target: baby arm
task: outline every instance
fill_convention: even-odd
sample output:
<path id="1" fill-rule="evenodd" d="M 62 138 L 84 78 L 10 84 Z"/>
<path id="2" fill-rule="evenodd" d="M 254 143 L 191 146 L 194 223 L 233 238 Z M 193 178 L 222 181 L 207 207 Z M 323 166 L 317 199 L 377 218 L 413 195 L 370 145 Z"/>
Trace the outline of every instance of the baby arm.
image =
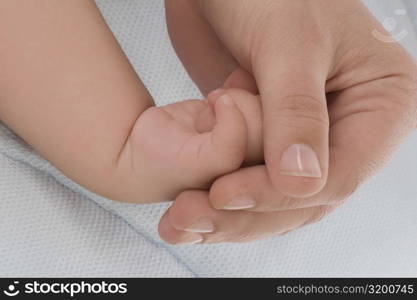
<path id="1" fill-rule="evenodd" d="M 153 105 L 151 98 L 127 60 L 101 16 L 93 1 L 75 0 L 68 1 L 38 0 L 18 1 L 6 0 L 0 3 L 0 118 L 4 122 L 52 163 L 72 179 L 93 191 L 103 195 L 118 198 L 124 195 L 113 192 L 125 186 L 123 182 L 124 170 L 118 170 L 120 154 L 124 148 L 130 132 L 138 117 L 144 110 Z"/>
<path id="2" fill-rule="evenodd" d="M 30 0 L 23 2 L 10 0 L 0 2 L 0 119 L 67 176 L 92 191 L 111 199 L 139 203 L 167 200 L 183 189 L 207 187 L 211 179 L 238 168 L 245 157 L 247 126 L 234 101 L 220 101 L 214 105 L 216 111 L 211 130 L 199 131 L 195 126 L 197 118 L 209 105 L 204 101 L 188 101 L 159 108 L 153 107 L 152 99 L 132 68 L 106 25 L 93 1 L 75 0 L 70 1 Z"/>

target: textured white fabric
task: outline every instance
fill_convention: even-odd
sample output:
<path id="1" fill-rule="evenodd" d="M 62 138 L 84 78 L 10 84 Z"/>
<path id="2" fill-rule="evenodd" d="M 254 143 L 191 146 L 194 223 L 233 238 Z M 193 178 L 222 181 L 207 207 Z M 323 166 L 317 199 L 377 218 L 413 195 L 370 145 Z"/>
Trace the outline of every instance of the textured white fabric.
<path id="1" fill-rule="evenodd" d="M 85 197 L 66 189 L 46 173 L 39 171 L 1 155 L 0 160 L 0 217 L 1 238 L 0 247 L 0 276 L 53 276 L 57 277 L 74 276 L 182 276 L 189 277 L 193 275 L 164 248 L 156 246 L 145 238 L 121 219 L 102 209 Z"/>
<path id="2" fill-rule="evenodd" d="M 0 126 L 0 276 L 293 276 L 417 276 L 417 257 L 414 252 L 417 247 L 417 133 L 411 137 L 385 170 L 361 189 L 346 205 L 320 223 L 281 237 L 245 244 L 198 245 L 173 247 L 162 242 L 157 235 L 156 224 L 169 204 L 145 205 L 133 205 L 117 203 L 92 194 L 71 181 L 40 157 L 6 128 Z M 99 7 L 136 70 L 159 105 L 188 98 L 200 97 L 199 93 L 186 74 L 172 51 L 165 28 L 163 2 L 151 0 L 99 0 Z M 417 56 L 417 45 L 411 16 L 416 16 L 417 9 L 413 1 L 389 1 L 369 0 L 365 2 L 381 20 L 392 15 L 395 8 L 406 8 L 409 14 L 398 19 L 401 28 L 407 28 L 409 34 L 402 42 Z"/>

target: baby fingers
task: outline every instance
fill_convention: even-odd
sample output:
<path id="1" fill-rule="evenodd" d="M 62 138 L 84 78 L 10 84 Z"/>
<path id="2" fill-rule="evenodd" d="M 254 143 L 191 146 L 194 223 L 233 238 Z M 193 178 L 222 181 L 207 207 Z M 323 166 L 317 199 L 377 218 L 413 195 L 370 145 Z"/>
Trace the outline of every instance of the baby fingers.
<path id="1" fill-rule="evenodd" d="M 215 104 L 215 112 L 216 122 L 212 130 L 198 135 L 198 148 L 196 148 L 196 160 L 195 165 L 202 173 L 214 178 L 225 173 L 235 170 L 240 167 L 245 158 L 247 141 L 247 128 L 245 120 L 242 113 L 237 106 L 234 99 L 228 94 L 223 94 Z"/>

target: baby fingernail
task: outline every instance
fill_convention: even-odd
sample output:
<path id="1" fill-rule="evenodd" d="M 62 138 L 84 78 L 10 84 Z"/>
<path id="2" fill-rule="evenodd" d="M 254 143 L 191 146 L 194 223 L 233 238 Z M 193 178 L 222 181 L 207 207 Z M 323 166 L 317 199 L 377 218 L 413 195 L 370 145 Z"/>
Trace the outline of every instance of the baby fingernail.
<path id="1" fill-rule="evenodd" d="M 214 225 L 212 221 L 208 218 L 202 218 L 196 222 L 191 226 L 190 226 L 185 229 L 184 230 L 188 232 L 203 233 L 209 233 L 214 231 Z"/>
<path id="2" fill-rule="evenodd" d="M 195 244 L 199 243 L 203 241 L 203 236 L 199 234 L 194 233 L 190 233 L 190 234 L 185 235 L 180 243 L 181 244 Z"/>
<path id="3" fill-rule="evenodd" d="M 282 175 L 293 176 L 308 177 L 321 178 L 321 173 L 320 164 L 316 154 L 313 149 L 309 146 L 304 144 L 294 144 L 285 150 L 281 158 L 280 172 Z"/>
<path id="4" fill-rule="evenodd" d="M 221 100 L 223 104 L 227 106 L 234 106 L 234 101 L 230 95 L 226 94 L 222 95 L 219 99 L 220 102 Z"/>
<path id="5" fill-rule="evenodd" d="M 207 95 L 208 99 L 209 97 L 212 98 L 216 99 L 222 94 L 226 91 L 224 90 L 226 89 L 220 88 L 217 89 L 212 91 Z"/>
<path id="6" fill-rule="evenodd" d="M 221 208 L 223 209 L 230 210 L 237 210 L 250 208 L 254 207 L 256 203 L 255 202 L 253 198 L 246 196 L 238 196 L 234 198 L 225 206 Z"/>

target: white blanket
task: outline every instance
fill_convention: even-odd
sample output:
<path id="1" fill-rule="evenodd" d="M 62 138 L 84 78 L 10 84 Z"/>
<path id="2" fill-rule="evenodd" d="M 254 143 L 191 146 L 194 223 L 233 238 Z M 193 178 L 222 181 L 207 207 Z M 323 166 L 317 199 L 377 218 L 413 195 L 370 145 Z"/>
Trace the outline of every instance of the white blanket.
<path id="1" fill-rule="evenodd" d="M 417 133 L 409 139 L 386 169 L 363 187 L 347 204 L 320 223 L 281 237 L 245 244 L 170 246 L 160 240 L 156 232 L 157 221 L 169 204 L 145 205 L 132 205 L 113 202 L 88 192 L 64 176 L 6 128 L 0 125 L 0 276 L 184 276 L 409 276 L 417 276 L 417 141 Z M 200 95 L 175 56 L 169 43 L 164 20 L 163 2 L 151 0 L 99 0 L 98 4 L 111 28 L 137 71 L 159 105 Z M 414 0 L 367 0 L 366 3 L 382 22 L 386 17 L 396 17 L 399 30 L 406 29 L 408 34 L 401 42 L 417 57 L 416 27 L 417 19 L 417 6 Z M 402 16 L 395 15 L 395 9 L 406 9 L 408 15 Z"/>

